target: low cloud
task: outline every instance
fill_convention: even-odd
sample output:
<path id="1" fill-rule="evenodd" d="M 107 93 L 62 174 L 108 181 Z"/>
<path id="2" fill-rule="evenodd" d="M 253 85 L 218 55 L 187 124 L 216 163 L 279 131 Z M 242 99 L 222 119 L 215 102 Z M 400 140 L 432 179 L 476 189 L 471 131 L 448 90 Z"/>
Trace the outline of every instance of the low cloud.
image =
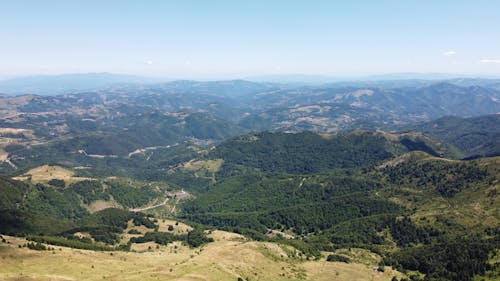
<path id="1" fill-rule="evenodd" d="M 496 64 L 500 64 L 500 59 L 482 59 L 478 62 L 481 63 L 485 63 Z"/>
<path id="2" fill-rule="evenodd" d="M 154 63 L 150 60 L 147 60 L 145 63 L 148 65 L 152 65 Z"/>
<path id="3" fill-rule="evenodd" d="M 457 54 L 457 53 L 456 51 L 450 50 L 451 51 L 444 52 L 443 55 L 446 56 L 453 56 Z"/>

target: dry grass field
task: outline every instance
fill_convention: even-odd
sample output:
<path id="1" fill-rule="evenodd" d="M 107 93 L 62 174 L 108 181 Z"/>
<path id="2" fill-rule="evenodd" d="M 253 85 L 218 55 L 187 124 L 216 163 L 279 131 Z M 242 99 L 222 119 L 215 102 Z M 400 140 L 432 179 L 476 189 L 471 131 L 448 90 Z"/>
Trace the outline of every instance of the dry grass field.
<path id="1" fill-rule="evenodd" d="M 181 222 L 179 222 L 172 220 L 164 219 L 162 220 L 158 220 L 157 224 L 159 232 L 164 232 L 171 233 L 177 235 L 185 235 L 194 228 Z M 126 244 L 133 237 L 138 237 L 147 232 L 151 232 L 155 230 L 146 227 L 142 225 L 141 226 L 137 226 L 132 223 L 132 219 L 128 223 L 128 227 L 124 231 L 121 237 L 120 242 L 122 244 Z M 140 245 L 132 245 L 132 250 L 143 251 L 143 244 L 149 244 L 144 248 L 147 249 L 150 245 L 153 249 L 158 245 L 145 243 Z M 141 233 L 142 234 L 129 234 L 128 232 L 133 229 Z M 174 228 L 171 232 L 168 229 L 170 225 Z"/>
<path id="2" fill-rule="evenodd" d="M 377 272 L 372 269 L 374 265 L 357 263 L 353 264 L 321 261 L 306 261 L 286 256 L 284 248 L 276 244 L 249 241 L 237 234 L 219 231 L 214 231 L 209 235 L 216 241 L 201 248 L 191 249 L 177 242 L 164 246 L 157 246 L 153 243 L 132 246 L 138 252 L 98 252 L 66 248 L 56 246 L 54 251 L 38 251 L 17 247 L 26 242 L 23 238 L 4 236 L 9 243 L 0 243 L 0 280 L 12 281 L 17 280 L 52 280 L 56 281 L 69 280 L 173 280 L 236 280 L 240 277 L 244 280 L 389 280 L 394 276 L 401 276 L 401 274 L 386 268 L 385 272 Z"/>
<path id="3" fill-rule="evenodd" d="M 91 178 L 79 177 L 74 177 L 74 172 L 68 169 L 59 166 L 44 165 L 37 167 L 30 170 L 21 176 L 15 177 L 12 179 L 24 181 L 29 180 L 33 183 L 46 183 L 53 179 L 60 179 L 65 181 L 67 185 L 76 182 L 86 180 L 91 180 Z"/>
<path id="4" fill-rule="evenodd" d="M 189 171 L 194 171 L 205 170 L 212 173 L 219 171 L 220 168 L 223 163 L 223 159 L 219 159 L 215 160 L 192 160 L 183 164 L 183 169 Z"/>
<path id="5" fill-rule="evenodd" d="M 183 164 L 181 168 L 183 170 L 193 172 L 196 177 L 200 177 L 209 178 L 215 183 L 215 173 L 219 171 L 223 163 L 223 159 L 209 160 L 199 160 L 193 159 Z"/>
<path id="6" fill-rule="evenodd" d="M 193 229 L 192 227 L 181 222 L 179 222 L 172 220 L 166 219 L 162 220 L 160 219 L 157 224 L 158 224 L 160 233 L 161 232 L 169 232 L 168 229 L 168 225 L 172 225 L 174 229 L 171 233 L 176 234 L 185 234 Z"/>

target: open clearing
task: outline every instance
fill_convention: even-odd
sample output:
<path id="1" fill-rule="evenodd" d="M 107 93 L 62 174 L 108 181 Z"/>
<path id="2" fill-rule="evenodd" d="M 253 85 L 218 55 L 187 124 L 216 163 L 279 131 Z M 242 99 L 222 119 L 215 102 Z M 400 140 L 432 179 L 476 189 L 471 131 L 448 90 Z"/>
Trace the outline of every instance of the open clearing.
<path id="1" fill-rule="evenodd" d="M 192 160 L 188 162 L 183 165 L 183 169 L 190 171 L 193 171 L 206 170 L 209 172 L 214 173 L 220 170 L 221 165 L 223 164 L 223 160 L 221 159 L 217 159 L 215 160 Z"/>
<path id="2" fill-rule="evenodd" d="M 130 280 L 236 280 L 240 277 L 249 280 L 390 280 L 394 275 L 400 278 L 401 274 L 386 268 L 385 272 L 375 272 L 372 265 L 360 264 L 350 264 L 322 261 L 302 261 L 283 255 L 283 250 L 277 244 L 249 241 L 237 234 L 219 231 L 215 231 L 210 235 L 216 241 L 201 248 L 191 249 L 178 242 L 156 248 L 154 243 L 138 245 L 134 248 L 145 252 L 96 252 L 55 246 L 55 251 L 38 251 L 17 247 L 26 242 L 23 238 L 4 236 L 10 244 L 0 243 L 0 280 Z"/>
<path id="3" fill-rule="evenodd" d="M 22 137 L 29 138 L 34 138 L 34 134 L 33 130 L 17 128 L 0 128 L 0 136 L 17 135 L 24 136 Z"/>
<path id="4" fill-rule="evenodd" d="M 214 184 L 215 182 L 215 173 L 219 171 L 223 163 L 223 159 L 209 160 L 199 160 L 193 159 L 183 164 L 181 168 L 186 171 L 194 172 L 195 177 L 210 178 Z"/>
<path id="5" fill-rule="evenodd" d="M 75 177 L 73 171 L 64 168 L 59 166 L 44 165 L 37 167 L 30 170 L 24 174 L 20 176 L 15 177 L 12 179 L 24 181 L 29 180 L 33 183 L 46 183 L 53 179 L 58 179 L 65 180 L 66 184 L 86 180 L 92 180 L 91 178 L 79 177 Z"/>

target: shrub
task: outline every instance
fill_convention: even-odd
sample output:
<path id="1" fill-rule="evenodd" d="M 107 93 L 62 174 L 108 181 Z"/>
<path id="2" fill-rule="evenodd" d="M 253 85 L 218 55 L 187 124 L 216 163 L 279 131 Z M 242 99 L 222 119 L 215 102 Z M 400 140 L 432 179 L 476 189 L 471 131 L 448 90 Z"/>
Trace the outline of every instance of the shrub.
<path id="1" fill-rule="evenodd" d="M 55 187 L 64 188 L 65 186 L 65 181 L 60 179 L 50 179 L 52 180 L 48 181 L 48 184 L 53 186 Z"/>
<path id="2" fill-rule="evenodd" d="M 39 242 L 33 243 L 35 242 L 30 242 L 26 244 L 29 249 L 41 251 L 43 250 L 47 250 L 47 247 Z"/>
<path id="3" fill-rule="evenodd" d="M 350 258 L 344 256 L 333 254 L 329 254 L 331 255 L 328 255 L 326 260 L 329 262 L 341 262 L 348 263 L 350 262 Z"/>

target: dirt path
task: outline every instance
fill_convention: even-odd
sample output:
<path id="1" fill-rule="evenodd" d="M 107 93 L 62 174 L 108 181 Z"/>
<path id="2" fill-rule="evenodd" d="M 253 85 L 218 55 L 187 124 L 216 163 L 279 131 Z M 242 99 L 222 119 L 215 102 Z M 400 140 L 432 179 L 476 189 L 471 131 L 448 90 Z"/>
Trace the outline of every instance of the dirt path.
<path id="1" fill-rule="evenodd" d="M 302 187 L 306 179 L 307 178 L 302 178 L 301 183 L 300 181 L 299 188 L 301 188 Z"/>
<path id="2" fill-rule="evenodd" d="M 168 149 L 169 148 L 176 146 L 178 146 L 178 143 L 174 143 L 176 144 L 161 146 L 155 146 L 147 147 L 136 149 L 136 150 L 129 153 L 128 156 L 129 158 L 134 155 L 137 154 L 142 154 L 148 151 L 153 150 L 153 151 L 157 149 L 166 148 Z"/>
<path id="3" fill-rule="evenodd" d="M 173 211 L 175 211 L 175 208 L 181 199 L 186 199 L 190 197 L 190 194 L 185 191 L 184 190 L 182 188 L 180 192 L 173 193 L 175 194 L 165 195 L 167 196 L 163 202 L 152 206 L 150 206 L 139 208 L 130 208 L 129 211 L 135 212 L 139 212 L 148 210 L 156 208 L 162 206 L 166 205 L 170 198 L 177 198 L 177 202 L 174 204 Z"/>
<path id="4" fill-rule="evenodd" d="M 12 168 L 17 169 L 17 167 L 14 163 L 13 164 L 9 158 L 9 154 L 2 148 L 4 147 L 0 147 L 0 162 L 4 162 L 11 166 Z"/>
<path id="5" fill-rule="evenodd" d="M 156 208 L 162 206 L 166 205 L 167 201 L 168 203 L 169 198 L 165 198 L 165 200 L 161 203 L 156 205 L 140 208 L 130 208 L 129 211 L 135 212 L 139 212 L 148 210 Z"/>
<path id="6" fill-rule="evenodd" d="M 4 161 L 12 167 L 12 168 L 17 169 L 18 168 L 15 164 L 11 162 L 9 158 L 8 158 Z"/>

